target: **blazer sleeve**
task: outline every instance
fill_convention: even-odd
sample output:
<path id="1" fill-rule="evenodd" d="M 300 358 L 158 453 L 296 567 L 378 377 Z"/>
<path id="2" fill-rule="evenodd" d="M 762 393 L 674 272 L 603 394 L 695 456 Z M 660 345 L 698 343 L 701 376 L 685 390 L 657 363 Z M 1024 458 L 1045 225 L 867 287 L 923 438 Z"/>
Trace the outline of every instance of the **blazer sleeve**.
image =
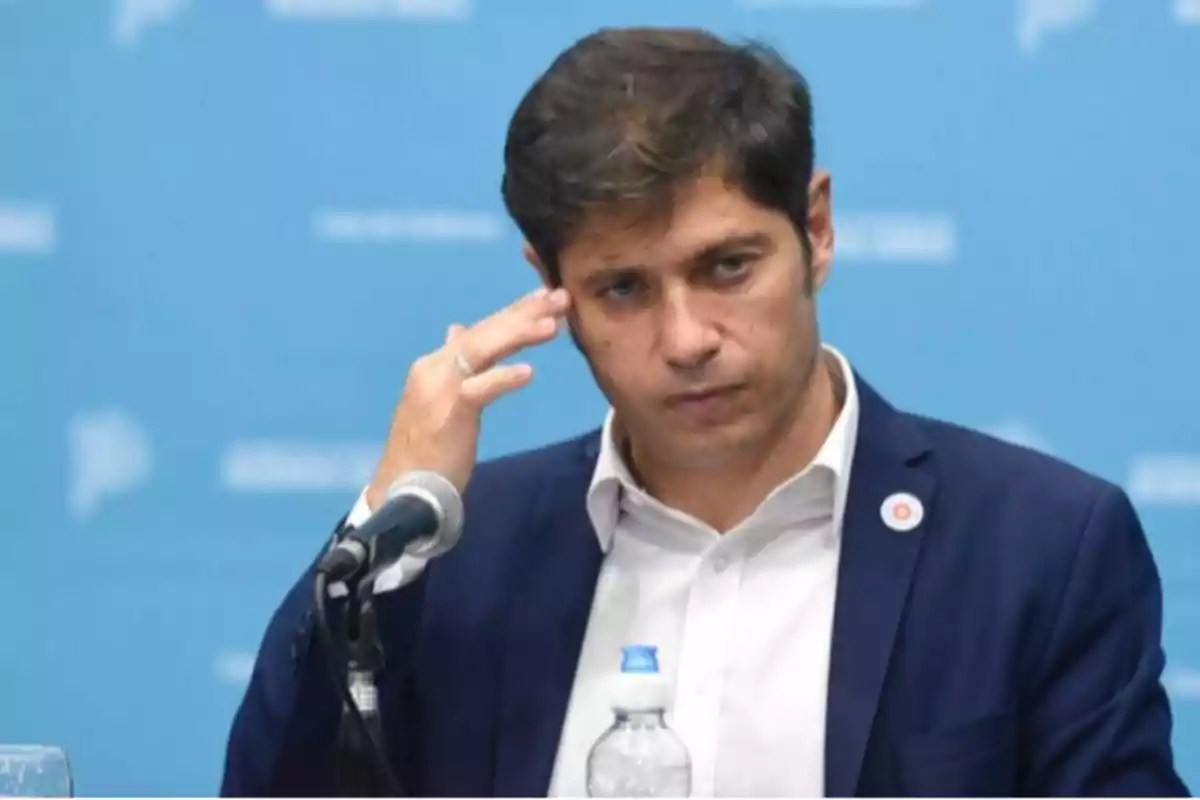
<path id="1" fill-rule="evenodd" d="M 1021 793 L 1036 796 L 1186 796 L 1189 792 L 1174 767 L 1171 742 L 1172 716 L 1161 678 L 1165 658 L 1161 643 L 1162 593 L 1160 579 L 1138 516 L 1125 493 L 1113 485 L 1101 493 L 1079 538 L 1073 566 L 1063 588 L 1056 621 L 1032 697 L 1026 698 L 1033 719 L 1021 744 L 1028 769 L 1022 770 L 1028 782 Z"/>

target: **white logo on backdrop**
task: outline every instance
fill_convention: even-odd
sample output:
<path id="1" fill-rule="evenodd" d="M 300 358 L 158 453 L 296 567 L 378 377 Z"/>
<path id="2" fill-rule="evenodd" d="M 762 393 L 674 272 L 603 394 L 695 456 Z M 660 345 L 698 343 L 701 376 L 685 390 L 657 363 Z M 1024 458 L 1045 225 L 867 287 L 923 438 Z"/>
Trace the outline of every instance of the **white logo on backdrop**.
<path id="1" fill-rule="evenodd" d="M 902 11 L 915 10 L 924 5 L 925 0 L 735 0 L 735 4 L 744 8 L 756 10 L 791 9 L 807 10 L 888 11 L 895 10 Z"/>
<path id="2" fill-rule="evenodd" d="M 188 7 L 190 0 L 117 0 L 112 29 L 113 40 L 119 47 L 132 48 L 138 44 L 145 31 L 153 27 L 164 25 L 179 17 Z"/>
<path id="3" fill-rule="evenodd" d="M 1189 506 L 1200 505 L 1200 456 L 1184 454 L 1145 454 L 1134 459 L 1126 483 L 1126 488 L 1134 502 L 1166 506 Z"/>
<path id="4" fill-rule="evenodd" d="M 269 14 L 276 18 L 296 20 L 417 20 L 459 22 L 469 20 L 474 12 L 472 0 L 267 0 L 266 7 Z"/>
<path id="5" fill-rule="evenodd" d="M 1173 699 L 1182 700 L 1200 700 L 1200 670 L 1184 666 L 1167 670 L 1163 677 L 1164 686 Z"/>
<path id="6" fill-rule="evenodd" d="M 1053 32 L 1062 32 L 1082 24 L 1095 14 L 1098 4 L 1097 0 L 1016 0 L 1018 5 L 1016 36 L 1019 49 L 1026 54 L 1031 54 L 1040 49 L 1047 35 Z"/>
<path id="7" fill-rule="evenodd" d="M 340 210 L 317 210 L 311 217 L 312 235 L 321 242 L 360 244 L 385 244 L 395 242 L 446 242 L 455 243 L 493 241 L 502 237 L 508 228 L 504 217 L 486 212 L 459 212 L 443 210 L 410 210 L 394 209 Z"/>
<path id="8" fill-rule="evenodd" d="M 946 263 L 956 260 L 958 248 L 956 228 L 953 219 L 947 215 L 900 212 L 844 213 L 836 219 L 836 252 L 839 260 Z"/>
<path id="9" fill-rule="evenodd" d="M 222 455 L 220 465 L 221 482 L 227 489 L 239 492 L 286 492 L 360 491 L 369 481 L 379 457 L 379 444 L 350 442 L 324 444 L 298 441 L 243 441 L 230 444 Z"/>
<path id="10" fill-rule="evenodd" d="M 153 463 L 152 447 L 149 436 L 137 421 L 123 410 L 116 408 L 78 414 L 71 422 L 68 430 L 71 477 L 69 507 L 73 516 L 80 521 L 94 517 L 104 499 L 134 492 L 149 480 Z"/>
<path id="11" fill-rule="evenodd" d="M 1182 24 L 1200 24 L 1200 0 L 1175 0 L 1174 7 L 1174 14 L 1177 21 Z"/>
<path id="12" fill-rule="evenodd" d="M 240 687 L 248 683 L 252 674 L 255 662 L 256 654 L 252 652 L 231 650 L 218 653 L 214 659 L 213 666 L 214 676 L 219 683 Z"/>
<path id="13" fill-rule="evenodd" d="M 1013 444 L 1047 454 L 1052 452 L 1049 443 L 1041 434 L 1026 423 L 1018 419 L 1009 419 L 984 429 L 986 433 Z"/>
<path id="14" fill-rule="evenodd" d="M 53 252 L 57 245 L 56 219 L 53 211 L 45 205 L 25 204 L 0 200 L 0 254 L 15 254 L 44 255 Z"/>

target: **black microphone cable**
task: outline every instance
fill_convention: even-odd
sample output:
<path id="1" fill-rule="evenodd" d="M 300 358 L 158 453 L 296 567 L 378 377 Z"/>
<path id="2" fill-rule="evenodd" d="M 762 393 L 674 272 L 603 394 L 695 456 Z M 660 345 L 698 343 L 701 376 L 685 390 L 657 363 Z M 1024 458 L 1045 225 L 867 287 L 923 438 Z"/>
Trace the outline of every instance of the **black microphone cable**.
<path id="1" fill-rule="evenodd" d="M 324 660 L 330 677 L 337 689 L 344 707 L 343 713 L 350 716 L 360 740 L 366 744 L 377 773 L 387 790 L 388 796 L 401 797 L 406 795 L 392 769 L 387 756 L 378 738 L 372 734 L 360 710 L 351 693 L 347 673 L 350 656 L 336 641 L 330 625 L 327 604 L 328 577 L 324 571 L 318 571 L 314 583 L 316 618 L 316 625 L 321 647 L 325 654 Z"/>

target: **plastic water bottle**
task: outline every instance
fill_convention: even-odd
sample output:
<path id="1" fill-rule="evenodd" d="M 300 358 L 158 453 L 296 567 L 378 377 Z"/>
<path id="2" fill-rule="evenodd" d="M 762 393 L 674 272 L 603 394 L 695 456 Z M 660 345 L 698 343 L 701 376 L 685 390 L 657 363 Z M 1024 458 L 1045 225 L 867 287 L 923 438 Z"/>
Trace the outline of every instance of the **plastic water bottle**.
<path id="1" fill-rule="evenodd" d="M 623 647 L 621 669 L 613 702 L 615 722 L 597 741 L 590 751 L 587 762 L 587 790 L 590 797 L 688 797 L 691 789 L 691 760 L 684 742 L 666 725 L 664 718 L 668 700 L 668 688 L 659 671 L 656 647 L 634 645 Z"/>

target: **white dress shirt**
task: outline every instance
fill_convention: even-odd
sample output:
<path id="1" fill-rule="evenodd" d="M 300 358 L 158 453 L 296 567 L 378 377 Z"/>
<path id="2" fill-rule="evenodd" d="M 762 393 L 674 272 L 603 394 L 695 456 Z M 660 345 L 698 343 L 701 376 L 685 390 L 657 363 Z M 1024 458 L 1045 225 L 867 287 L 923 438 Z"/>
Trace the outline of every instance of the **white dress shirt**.
<path id="1" fill-rule="evenodd" d="M 824 789 L 825 713 L 841 525 L 858 424 L 858 398 L 852 371 L 842 355 L 831 349 L 846 381 L 845 403 L 828 437 L 811 464 L 775 489 L 747 519 L 725 534 L 652 498 L 637 486 L 612 439 L 610 411 L 588 499 L 588 510 L 605 555 L 577 670 L 550 791 L 555 796 L 586 796 L 586 757 L 591 746 L 613 721 L 610 682 L 618 670 L 622 645 L 647 644 L 659 647 L 660 667 L 674 691 L 667 722 L 685 741 L 693 763 L 692 795 L 821 797 Z"/>
<path id="2" fill-rule="evenodd" d="M 612 411 L 607 418 L 586 505 L 604 556 L 550 786 L 551 796 L 586 796 L 586 754 L 613 720 L 611 681 L 619 670 L 621 648 L 629 643 L 658 646 L 661 670 L 674 690 L 666 721 L 685 741 L 693 763 L 692 795 L 821 797 L 824 790 L 824 743 L 829 661 L 842 522 L 858 426 L 859 402 L 852 369 L 840 353 L 827 347 L 840 367 L 846 389 L 844 405 L 831 431 L 812 463 L 775 489 L 747 519 L 725 534 L 650 497 L 636 484 L 612 437 Z M 423 566 L 410 559 L 379 577 L 377 591 L 398 585 L 400 574 Z M 351 516 L 352 525 L 370 515 L 363 496 Z"/>

